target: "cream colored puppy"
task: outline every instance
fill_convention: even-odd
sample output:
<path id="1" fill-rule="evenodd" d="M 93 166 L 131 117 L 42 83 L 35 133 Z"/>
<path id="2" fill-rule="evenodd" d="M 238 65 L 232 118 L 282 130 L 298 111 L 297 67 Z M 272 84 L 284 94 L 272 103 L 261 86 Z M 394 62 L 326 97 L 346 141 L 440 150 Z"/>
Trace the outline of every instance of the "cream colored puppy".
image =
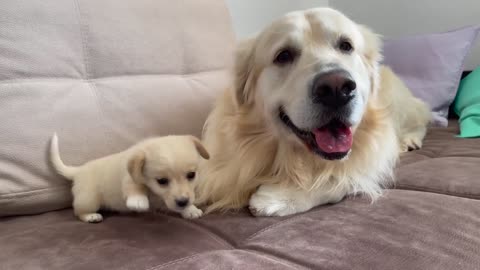
<path id="1" fill-rule="evenodd" d="M 194 188 L 194 183 L 199 156 L 209 160 L 209 155 L 198 139 L 192 136 L 167 136 L 147 139 L 122 152 L 88 162 L 81 166 L 75 167 L 65 165 L 60 158 L 57 135 L 54 134 L 51 141 L 50 153 L 53 166 L 59 174 L 73 181 L 72 193 L 74 198 L 73 205 L 75 214 L 81 221 L 93 223 L 103 221 L 103 216 L 97 212 L 100 208 L 123 212 L 128 211 L 144 212 L 150 209 L 160 207 L 153 202 L 159 201 L 164 203 L 168 209 L 179 213 L 185 218 L 198 218 L 204 213 L 193 204 L 195 199 Z M 155 204 L 150 208 L 150 203 Z"/>

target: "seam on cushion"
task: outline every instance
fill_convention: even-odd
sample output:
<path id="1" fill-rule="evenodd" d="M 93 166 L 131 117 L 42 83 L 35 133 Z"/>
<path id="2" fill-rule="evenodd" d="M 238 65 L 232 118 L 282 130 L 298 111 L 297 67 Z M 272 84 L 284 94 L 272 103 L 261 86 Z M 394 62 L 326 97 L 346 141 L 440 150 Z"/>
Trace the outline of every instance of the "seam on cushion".
<path id="1" fill-rule="evenodd" d="M 263 257 L 270 260 L 274 261 L 278 263 L 289 267 L 293 267 L 295 269 L 310 269 L 303 265 L 285 258 L 279 257 L 277 255 L 267 252 L 264 251 L 266 250 L 245 249 L 238 249 L 240 250 L 250 254 L 254 254 L 254 255 Z"/>
<path id="2" fill-rule="evenodd" d="M 103 128 L 103 135 L 105 144 L 109 144 L 110 140 L 107 139 L 112 137 L 112 132 L 107 130 L 107 126 L 105 122 L 106 117 L 101 105 L 101 101 L 98 95 L 98 91 L 96 87 L 95 82 L 90 80 L 92 76 L 88 52 L 88 45 L 87 47 L 88 41 L 87 36 L 84 30 L 84 27 L 88 29 L 87 24 L 84 24 L 82 19 L 80 5 L 78 0 L 74 0 L 77 13 L 77 17 L 79 25 L 81 38 L 82 42 L 82 50 L 83 60 L 85 68 L 86 78 L 84 79 L 87 83 L 94 97 L 101 120 L 101 125 Z"/>
<path id="3" fill-rule="evenodd" d="M 438 154 L 438 150 L 437 152 L 425 149 L 421 149 L 424 151 L 420 152 L 415 152 L 409 153 L 409 156 L 413 155 L 412 154 L 423 157 L 427 159 L 431 159 L 438 158 L 439 152 Z M 431 153 L 426 153 L 427 151 Z M 400 158 L 402 158 L 401 156 Z"/>
<path id="4" fill-rule="evenodd" d="M 187 260 L 193 258 L 206 254 L 213 253 L 218 251 L 220 250 L 210 250 L 212 251 L 201 252 L 195 253 L 191 255 L 168 262 L 158 265 L 145 269 L 148 270 L 156 270 L 161 269 L 165 267 L 173 265 Z"/>
<path id="5" fill-rule="evenodd" d="M 198 75 L 211 74 L 224 72 L 228 69 L 224 68 L 217 68 L 219 69 L 215 69 L 200 71 L 190 73 L 176 74 L 138 74 L 126 75 L 112 76 L 108 76 L 91 79 L 93 81 L 115 80 L 126 79 L 124 78 L 135 77 L 178 77 L 187 78 L 194 77 Z"/>
<path id="6" fill-rule="evenodd" d="M 254 233 L 248 237 L 246 238 L 244 242 L 249 241 L 261 234 L 272 229 L 287 223 L 292 222 L 303 217 L 302 213 L 298 213 L 297 215 L 291 217 L 278 222 L 268 226 Z M 308 211 L 311 212 L 312 210 Z"/>
<path id="7" fill-rule="evenodd" d="M 167 217 L 171 219 L 172 219 L 178 223 L 181 223 L 197 230 L 204 232 L 210 237 L 217 242 L 222 245 L 228 250 L 235 249 L 235 245 L 232 244 L 220 236 L 205 228 L 201 226 L 197 226 L 196 223 L 189 222 L 182 218 L 178 218 L 173 216 L 168 215 L 164 215 Z"/>
<path id="8" fill-rule="evenodd" d="M 81 17 L 81 12 L 80 5 L 78 1 L 79 0 L 73 0 L 77 15 L 77 19 L 79 27 L 79 31 L 81 39 L 82 45 L 82 54 L 83 62 L 85 70 L 85 74 L 86 78 L 83 78 L 87 80 L 90 78 L 89 71 L 89 65 L 87 57 L 87 46 L 86 48 L 87 43 L 86 36 L 84 33 L 84 26 L 83 21 Z"/>
<path id="9" fill-rule="evenodd" d="M 202 81 L 192 76 L 193 77 L 185 77 L 185 78 L 189 84 L 192 89 L 194 88 L 190 85 L 195 83 L 199 85 L 200 85 L 205 88 L 207 89 L 210 88 L 209 85 Z"/>
<path id="10" fill-rule="evenodd" d="M 3 85 L 17 84 L 40 83 L 61 82 L 70 82 L 85 81 L 82 79 L 77 78 L 59 77 L 34 77 L 30 78 L 14 79 L 4 80 L 0 80 L 0 86 Z"/>
<path id="11" fill-rule="evenodd" d="M 31 83 L 54 82 L 63 81 L 67 82 L 72 81 L 79 81 L 84 82 L 95 81 L 93 82 L 112 80 L 118 80 L 130 78 L 141 77 L 177 77 L 188 78 L 193 77 L 199 75 L 224 72 L 227 71 L 227 68 L 218 68 L 214 69 L 199 71 L 190 73 L 180 74 L 171 74 L 167 73 L 163 74 L 162 73 L 140 74 L 128 74 L 112 76 L 107 76 L 95 78 L 85 79 L 81 78 L 57 77 L 35 77 L 18 79 L 0 80 L 0 85 L 4 85 L 20 83 Z"/>
<path id="12" fill-rule="evenodd" d="M 197 226 L 204 229 L 206 231 L 210 232 L 210 233 L 215 235 L 227 243 L 231 247 L 236 249 L 238 245 L 236 244 L 234 240 L 230 239 L 222 233 L 213 228 L 211 228 L 208 226 L 202 223 L 198 222 L 194 222 L 196 226 Z"/>
<path id="13" fill-rule="evenodd" d="M 181 21 L 181 25 L 179 25 L 178 29 L 180 29 L 180 38 L 179 36 L 180 42 L 181 44 L 185 44 L 186 30 L 185 32 L 184 21 L 185 23 L 184 16 L 186 15 L 183 15 L 180 19 L 179 21 Z M 186 50 L 185 46 L 181 46 L 181 68 L 180 66 L 181 73 L 183 73 L 187 70 L 186 59 Z M 174 3 L 179 3 L 179 1 L 174 1 Z M 179 7 L 180 7 L 181 10 L 181 4 Z"/>
<path id="14" fill-rule="evenodd" d="M 480 156 L 460 155 L 462 156 L 456 155 L 450 155 L 446 154 L 446 155 L 433 156 L 433 157 L 423 154 L 414 153 L 417 155 L 425 158 L 421 160 L 417 160 L 404 164 L 398 164 L 396 168 L 400 168 L 414 164 L 421 162 L 435 160 L 435 159 L 454 158 L 467 158 L 480 159 Z"/>
<path id="15" fill-rule="evenodd" d="M 3 199 L 9 199 L 17 197 L 32 196 L 32 193 L 34 197 L 36 193 L 53 191 L 61 189 L 65 189 L 70 190 L 72 186 L 66 185 L 63 186 L 61 186 L 50 188 L 44 188 L 26 191 L 12 193 L 4 194 L 0 194 L 0 201 Z"/>
<path id="16" fill-rule="evenodd" d="M 221 251 L 225 251 L 223 250 L 212 250 L 210 251 L 195 253 L 191 255 L 181 258 L 162 264 L 145 269 L 148 270 L 156 270 L 171 266 L 185 261 L 190 259 L 209 254 L 214 253 Z M 250 250 L 238 249 L 236 250 L 241 251 L 251 254 L 254 254 L 258 256 L 264 257 L 272 261 L 274 261 L 282 264 L 288 266 L 293 267 L 296 269 L 301 269 L 298 267 L 304 267 L 295 263 L 285 260 L 282 259 L 272 255 L 275 258 L 271 258 L 273 257 L 267 255 L 267 253 L 263 254 L 263 251 L 257 253 Z M 287 261 L 288 263 L 284 262 Z"/>
<path id="17" fill-rule="evenodd" d="M 417 187 L 409 185 L 399 185 L 394 188 L 389 190 L 404 190 L 409 191 L 424 192 L 436 194 L 443 195 L 460 198 L 475 200 L 480 200 L 480 195 L 477 194 L 467 193 L 450 192 L 444 193 L 439 190 L 424 188 Z"/>
<path id="18" fill-rule="evenodd" d="M 439 157 L 432 158 L 432 159 L 436 159 L 451 158 L 463 158 L 461 159 L 465 158 L 480 159 L 480 156 L 463 155 L 459 156 L 460 155 L 450 155 L 447 154 L 443 155 Z"/>
<path id="19" fill-rule="evenodd" d="M 242 249 L 244 248 L 240 249 L 238 249 L 258 256 L 264 257 L 279 263 L 287 266 L 292 267 L 295 269 L 313 269 L 306 266 L 300 261 L 296 259 L 290 258 L 281 257 L 274 253 L 270 252 L 265 249 L 257 248 L 258 249 L 250 248 Z M 316 268 L 314 269 L 318 269 L 320 268 Z"/>

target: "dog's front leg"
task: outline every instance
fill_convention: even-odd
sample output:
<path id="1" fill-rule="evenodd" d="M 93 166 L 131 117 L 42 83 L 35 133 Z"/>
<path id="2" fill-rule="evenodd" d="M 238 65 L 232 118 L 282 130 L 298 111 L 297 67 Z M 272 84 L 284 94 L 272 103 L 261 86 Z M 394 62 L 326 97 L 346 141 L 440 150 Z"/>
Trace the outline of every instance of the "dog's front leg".
<path id="1" fill-rule="evenodd" d="M 307 190 L 292 186 L 266 184 L 260 186 L 258 190 L 250 197 L 249 208 L 252 214 L 256 216 L 284 216 L 307 211 L 316 206 L 329 203 L 335 203 L 341 200 L 345 196 L 345 192 L 341 190 L 329 191 L 320 190 L 320 189 Z"/>
<path id="2" fill-rule="evenodd" d="M 148 211 L 150 207 L 149 204 L 149 200 L 147 196 L 147 191 L 145 186 L 135 183 L 132 181 L 124 181 L 123 186 L 123 191 L 126 202 L 126 206 L 129 210 L 137 212 L 143 212 Z"/>

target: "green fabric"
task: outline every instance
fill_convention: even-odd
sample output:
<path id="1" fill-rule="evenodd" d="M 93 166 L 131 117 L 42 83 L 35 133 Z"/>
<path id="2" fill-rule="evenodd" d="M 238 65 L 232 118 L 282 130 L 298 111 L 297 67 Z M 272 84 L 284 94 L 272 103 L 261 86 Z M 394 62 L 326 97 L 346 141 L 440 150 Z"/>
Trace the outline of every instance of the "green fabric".
<path id="1" fill-rule="evenodd" d="M 454 102 L 454 111 L 459 115 L 460 131 L 459 137 L 466 138 L 471 138 L 480 137 L 480 66 L 462 80 L 461 80 L 455 101 Z"/>

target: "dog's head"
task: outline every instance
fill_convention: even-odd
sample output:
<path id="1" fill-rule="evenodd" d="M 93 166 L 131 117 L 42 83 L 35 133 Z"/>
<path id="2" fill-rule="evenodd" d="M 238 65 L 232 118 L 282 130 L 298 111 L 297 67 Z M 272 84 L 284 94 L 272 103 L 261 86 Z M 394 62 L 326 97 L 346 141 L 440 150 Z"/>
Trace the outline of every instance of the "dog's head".
<path id="1" fill-rule="evenodd" d="M 209 154 L 202 144 L 196 137 L 190 136 L 169 136 L 147 141 L 142 148 L 133 153 L 128 162 L 128 170 L 133 180 L 137 183 L 147 186 L 150 191 L 161 198 L 167 207 L 172 211 L 181 212 L 195 200 L 194 184 L 196 177 L 196 172 L 200 157 L 205 159 L 209 159 Z"/>
<path id="2" fill-rule="evenodd" d="M 272 126 L 278 136 L 302 144 L 315 153 L 326 159 L 332 160 L 345 158 L 351 150 L 355 130 L 361 121 L 369 99 L 376 91 L 378 66 L 381 59 L 379 38 L 368 29 L 355 23 L 339 12 L 328 8 L 318 8 L 305 11 L 289 13 L 273 23 L 257 36 L 240 43 L 236 53 L 235 76 L 235 95 L 238 106 L 248 108 L 254 107 L 262 114 L 268 124 Z"/>

